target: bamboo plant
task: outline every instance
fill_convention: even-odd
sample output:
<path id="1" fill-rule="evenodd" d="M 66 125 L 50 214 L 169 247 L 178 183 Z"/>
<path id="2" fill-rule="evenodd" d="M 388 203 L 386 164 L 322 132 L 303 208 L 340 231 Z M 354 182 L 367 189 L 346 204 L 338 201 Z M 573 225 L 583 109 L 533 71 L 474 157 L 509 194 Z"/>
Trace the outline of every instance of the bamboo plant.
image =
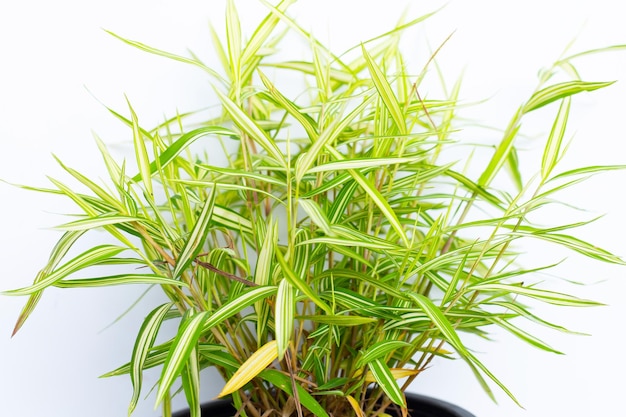
<path id="1" fill-rule="evenodd" d="M 406 408 L 404 390 L 439 357 L 465 361 L 489 396 L 496 386 L 516 401 L 514 396 L 468 347 L 466 335 L 486 336 L 496 326 L 547 352 L 557 352 L 520 325 L 525 322 L 558 330 L 566 330 L 537 316 L 527 305 L 538 302 L 570 307 L 593 307 L 599 303 L 542 288 L 543 273 L 552 266 L 526 266 L 518 261 L 520 242 L 538 239 L 601 262 L 624 264 L 620 258 L 569 233 L 583 223 L 539 225 L 530 219 L 558 202 L 559 192 L 598 172 L 622 167 L 584 166 L 564 172 L 557 167 L 564 155 L 570 107 L 575 95 L 607 87 L 612 83 L 583 81 L 567 56 L 542 72 L 537 87 L 503 125 L 501 140 L 489 149 L 463 140 L 459 83 L 438 98 L 421 96 L 436 57 L 419 68 L 408 68 L 398 43 L 404 30 L 429 17 L 421 16 L 338 56 L 288 16 L 289 0 L 274 5 L 252 33 L 242 33 L 234 3 L 227 2 L 225 37 L 212 32 L 221 67 L 207 65 L 197 58 L 175 55 L 117 36 L 123 41 L 142 50 L 203 69 L 213 86 L 219 110 L 176 115 L 152 129 L 142 127 L 133 108 L 110 112 L 130 129 L 136 161 L 117 161 L 100 140 L 96 141 L 109 177 L 103 185 L 58 161 L 76 185 L 51 178 L 52 188 L 24 187 L 72 199 L 80 216 L 58 227 L 63 233 L 32 285 L 6 293 L 29 297 L 14 329 L 19 331 L 47 287 L 74 288 L 135 284 L 158 286 L 169 300 L 147 314 L 127 363 L 106 375 L 129 375 L 133 385 L 129 415 L 141 397 L 143 371 L 153 367 L 161 368 L 155 400 L 169 416 L 172 396 L 184 392 L 193 417 L 199 415 L 200 371 L 214 366 L 227 382 L 219 396 L 230 396 L 241 415 L 374 416 L 394 408 Z M 520 172 L 516 142 L 526 115 L 536 112 L 555 113 L 535 175 L 528 179 Z M 285 34 L 302 37 L 310 46 L 307 60 L 284 60 L 273 56 Z M 300 74 L 303 93 L 290 96 L 278 81 L 281 74 Z M 102 230 L 117 243 L 81 247 L 82 236 Z M 475 156 L 454 162 L 448 155 L 461 143 L 474 148 Z M 114 265 L 119 274 L 98 277 L 98 265 Z M 174 335 L 161 331 L 164 323 L 175 321 L 179 328 Z M 71 247 L 80 249 L 77 256 L 67 256 Z"/>

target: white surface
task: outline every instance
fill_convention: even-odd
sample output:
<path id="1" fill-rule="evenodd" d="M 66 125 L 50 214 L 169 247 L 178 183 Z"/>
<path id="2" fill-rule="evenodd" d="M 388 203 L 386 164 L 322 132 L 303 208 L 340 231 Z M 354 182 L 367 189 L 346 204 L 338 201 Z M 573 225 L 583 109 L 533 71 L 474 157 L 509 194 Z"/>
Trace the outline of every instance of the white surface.
<path id="1" fill-rule="evenodd" d="M 123 152 L 131 137 L 86 90 L 85 86 L 104 104 L 123 112 L 126 93 L 143 123 L 148 126 L 175 112 L 201 107 L 210 88 L 201 71 L 136 51 L 107 35 L 100 27 L 166 50 L 182 53 L 189 47 L 204 56 L 209 45 L 208 19 L 221 26 L 224 2 L 187 0 L 82 2 L 76 0 L 4 2 L 0 5 L 0 118 L 1 124 L 0 179 L 45 186 L 45 174 L 60 174 L 50 155 L 53 151 L 70 165 L 95 174 L 103 172 L 90 130 Z M 125 415 L 131 387 L 127 378 L 100 379 L 96 377 L 128 359 L 136 330 L 158 293 L 150 293 L 131 313 L 104 330 L 142 292 L 141 288 L 124 287 L 104 291 L 48 290 L 33 317 L 15 338 L 8 337 L 24 299 L 0 297 L 0 416 L 38 417 L 42 415 L 108 417 Z M 626 308 L 620 296 L 625 293 L 624 270 L 578 262 L 565 271 L 573 280 L 602 283 L 575 289 L 581 295 L 608 303 L 609 307 L 580 311 L 548 310 L 551 318 L 594 337 L 564 336 L 546 332 L 545 338 L 568 355 L 558 356 L 539 352 L 500 334 L 497 343 L 472 345 L 498 376 L 517 394 L 527 410 L 520 409 L 498 391 L 499 407 L 485 397 L 462 362 L 436 363 L 411 389 L 453 401 L 482 417 L 621 415 L 626 365 L 621 327 Z M 492 97 L 492 112 L 484 120 L 505 127 L 507 118 L 534 87 L 537 70 L 556 59 L 569 41 L 578 35 L 573 51 L 626 42 L 621 1 L 550 1 L 503 2 L 495 0 L 455 1 L 426 23 L 423 32 L 433 47 L 457 30 L 439 57 L 450 78 L 465 70 L 463 97 L 470 99 Z M 626 164 L 624 123 L 626 87 L 626 51 L 580 60 L 583 77 L 590 80 L 622 79 L 615 87 L 578 99 L 573 127 L 577 140 L 568 155 L 570 163 Z M 31 193 L 0 184 L 2 231 L 0 259 L 3 269 L 0 291 L 26 285 L 42 265 L 58 234 L 45 229 L 61 221 L 55 214 L 69 207 L 53 197 Z M 299 1 L 290 13 L 338 52 L 391 27 L 410 1 Z M 584 237 L 604 242 L 606 247 L 624 256 L 624 172 L 596 178 L 570 198 L 573 203 L 582 203 L 596 214 L 608 214 L 594 225 L 580 231 Z M 239 1 L 242 22 L 254 22 L 263 10 L 256 1 Z M 439 8 L 443 2 L 413 2 L 411 17 Z M 157 416 L 150 396 L 133 415 L 140 417 Z M 416 36 L 413 46 L 417 62 L 424 62 L 424 42 Z M 218 390 L 210 375 L 205 378 L 206 399 L 213 397 Z"/>

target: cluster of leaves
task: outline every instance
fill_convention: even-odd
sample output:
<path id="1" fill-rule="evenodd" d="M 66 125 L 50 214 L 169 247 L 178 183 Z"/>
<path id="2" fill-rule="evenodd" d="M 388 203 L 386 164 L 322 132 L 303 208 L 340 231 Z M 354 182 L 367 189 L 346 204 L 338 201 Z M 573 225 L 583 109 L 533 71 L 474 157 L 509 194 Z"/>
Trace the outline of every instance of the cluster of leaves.
<path id="1" fill-rule="evenodd" d="M 498 326 L 548 352 L 554 349 L 516 325 L 513 319 L 524 319 L 559 330 L 565 330 L 536 316 L 524 304 L 525 298 L 562 306 L 591 306 L 597 303 L 539 288 L 533 277 L 545 268 L 520 268 L 510 243 L 522 239 L 541 239 L 603 262 L 622 263 L 618 257 L 566 233 L 578 224 L 543 227 L 531 223 L 527 215 L 553 203 L 556 193 L 592 173 L 617 167 L 587 167 L 557 174 L 572 96 L 611 84 L 581 81 L 574 71 L 571 81 L 549 83 L 558 68 L 573 68 L 566 58 L 544 73 L 537 90 L 519 107 L 477 180 L 467 177 L 455 163 L 438 163 L 455 143 L 459 84 L 445 98 L 423 100 L 419 93 L 427 68 L 413 76 L 407 70 L 398 43 L 402 31 L 427 17 L 408 22 L 339 58 L 314 39 L 285 13 L 291 1 L 284 0 L 271 10 L 245 43 L 233 2 L 228 2 L 225 42 L 214 33 L 214 43 L 224 69 L 209 68 L 197 58 L 180 57 L 123 38 L 134 47 L 197 66 L 210 74 L 223 112 L 196 125 L 179 116 L 151 130 L 142 128 L 131 106 L 129 118 L 112 112 L 132 130 L 138 173 L 127 174 L 126 165 L 115 160 L 99 140 L 98 144 L 111 180 L 105 187 L 67 166 L 62 167 L 87 190 L 83 192 L 52 178 L 55 188 L 35 190 L 66 196 L 82 210 L 82 217 L 58 227 L 65 231 L 33 285 L 7 293 L 30 296 L 15 330 L 28 318 L 46 287 L 94 287 L 139 283 L 159 286 L 170 301 L 151 310 L 138 334 L 130 362 L 107 375 L 129 374 L 134 388 L 129 414 L 139 400 L 144 369 L 162 366 L 156 397 L 169 415 L 171 391 L 184 391 L 193 416 L 199 416 L 199 371 L 215 366 L 227 381 L 221 395 L 231 395 L 242 415 L 259 416 L 272 409 L 283 415 L 376 415 L 392 404 L 405 407 L 404 389 L 438 356 L 464 359 L 490 396 L 489 380 L 514 397 L 464 344 L 462 333 L 485 335 L 489 326 Z M 546 143 L 538 176 L 524 184 L 518 169 L 514 144 L 524 116 L 554 102 L 560 104 Z M 273 35 L 282 24 L 311 43 L 309 61 L 276 61 L 271 56 L 285 32 Z M 264 73 L 299 73 L 311 87 L 297 99 L 286 97 Z M 106 230 L 118 243 L 91 247 L 67 261 L 68 251 L 87 231 Z M 129 272 L 101 277 L 75 278 L 75 274 L 99 265 L 124 265 Z M 163 323 L 174 319 L 180 324 L 174 338 L 157 343 Z M 496 189 L 492 185 L 509 167 L 514 174 L 510 189 Z M 202 141 L 209 157 L 192 153 L 190 145 Z M 225 163 L 215 163 L 218 148 Z"/>

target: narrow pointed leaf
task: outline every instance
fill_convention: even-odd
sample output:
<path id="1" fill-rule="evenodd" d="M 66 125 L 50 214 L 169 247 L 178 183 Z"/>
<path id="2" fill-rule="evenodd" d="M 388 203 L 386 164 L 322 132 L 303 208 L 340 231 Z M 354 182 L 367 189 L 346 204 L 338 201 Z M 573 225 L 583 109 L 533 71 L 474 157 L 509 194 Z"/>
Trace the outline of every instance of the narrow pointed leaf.
<path id="1" fill-rule="evenodd" d="M 178 277 L 193 261 L 202 248 L 207 235 L 209 231 L 209 224 L 212 217 L 215 200 L 215 196 L 216 192 L 215 187 L 212 187 L 199 215 L 183 248 L 176 260 L 176 266 L 173 273 L 173 277 Z"/>
<path id="2" fill-rule="evenodd" d="M 279 361 L 282 361 L 284 354 L 288 347 L 293 333 L 294 327 L 295 299 L 294 289 L 287 280 L 282 280 L 279 284 L 276 297 L 275 310 L 275 328 Z"/>
<path id="3" fill-rule="evenodd" d="M 170 59 L 193 65 L 202 69 L 218 80 L 219 80 L 225 83 L 225 81 L 216 71 L 200 62 L 200 61 L 178 55 L 157 49 L 136 41 L 130 40 L 122 37 L 110 31 L 106 30 L 106 32 L 127 44 L 144 51 Z"/>
<path id="4" fill-rule="evenodd" d="M 359 359 L 355 365 L 357 368 L 362 366 L 366 364 L 375 359 L 378 359 L 394 351 L 402 349 L 412 345 L 408 343 L 403 341 L 393 340 L 386 340 L 374 344 L 364 351 Z"/>
<path id="5" fill-rule="evenodd" d="M 335 122 L 323 131 L 307 152 L 298 161 L 296 168 L 296 179 L 299 183 L 305 174 L 310 170 L 324 148 L 338 138 L 341 132 L 360 114 L 367 108 L 374 99 L 376 95 L 369 95 L 364 99 L 362 103 L 341 119 Z"/>
<path id="6" fill-rule="evenodd" d="M 160 306 L 153 310 L 145 319 L 140 329 L 133 348 L 132 358 L 129 366 L 131 371 L 130 375 L 133 388 L 133 392 L 128 411 L 128 415 L 132 414 L 138 402 L 141 390 L 143 377 L 143 370 L 145 369 L 146 359 L 153 345 L 164 318 L 169 310 L 174 306 L 171 302 Z"/>
<path id="7" fill-rule="evenodd" d="M 256 302 L 264 299 L 276 293 L 278 287 L 272 286 L 259 286 L 251 289 L 227 303 L 211 314 L 209 318 L 203 323 L 202 331 L 206 332 L 212 327 L 218 324 L 241 311 L 245 308 L 250 306 Z"/>
<path id="8" fill-rule="evenodd" d="M 255 377 L 272 363 L 278 356 L 277 343 L 275 340 L 268 342 L 260 348 L 247 359 L 227 382 L 217 397 L 222 397 L 230 394 L 241 388 Z"/>
<path id="9" fill-rule="evenodd" d="M 276 257 L 280 265 L 285 278 L 296 288 L 308 297 L 314 303 L 328 314 L 332 314 L 332 309 L 325 303 L 322 300 L 301 277 L 297 277 L 286 261 L 279 248 L 275 250 Z"/>
<path id="10" fill-rule="evenodd" d="M 92 248 L 75 257 L 52 272 L 36 282 L 31 286 L 13 290 L 5 291 L 4 294 L 11 295 L 28 295 L 42 290 L 47 287 L 52 285 L 71 274 L 82 269 L 98 264 L 122 252 L 125 248 L 109 245 L 100 245 Z"/>
<path id="11" fill-rule="evenodd" d="M 157 167 L 160 166 L 162 170 L 165 167 L 181 153 L 185 148 L 198 139 L 204 136 L 213 135 L 235 137 L 239 135 L 235 132 L 222 126 L 205 126 L 185 133 L 163 151 L 159 153 L 158 162 L 154 161 L 150 163 L 150 173 L 153 174 L 157 171 Z M 133 178 L 134 181 L 139 181 L 141 178 L 140 173 Z"/>
<path id="12" fill-rule="evenodd" d="M 572 81 L 564 82 L 550 86 L 536 92 L 526 104 L 523 109 L 525 113 L 535 110 L 562 98 L 570 96 L 586 91 L 592 91 L 609 86 L 615 82 L 587 82 L 578 80 Z"/>
<path id="13" fill-rule="evenodd" d="M 121 274 L 109 276 L 80 279 L 74 279 L 57 281 L 53 286 L 60 288 L 84 288 L 99 287 L 119 285 L 140 284 L 157 285 L 173 285 L 177 286 L 188 287 L 188 284 L 178 280 L 154 274 Z"/>
<path id="14" fill-rule="evenodd" d="M 190 355 L 198 343 L 198 339 L 202 330 L 202 325 L 211 314 L 208 312 L 202 312 L 185 317 L 181 324 L 176 337 L 170 349 L 159 380 L 159 387 L 156 396 L 156 401 L 157 405 L 163 401 L 175 379 L 182 373 L 183 368 L 189 360 Z"/>
<path id="15" fill-rule="evenodd" d="M 442 311 L 438 309 L 428 297 L 418 293 L 407 293 L 428 317 L 439 331 L 440 331 L 444 338 L 459 354 L 470 366 L 473 370 L 477 368 L 487 376 L 503 390 L 515 403 L 520 404 L 515 397 L 505 385 L 491 373 L 487 367 L 481 362 L 465 347 L 451 323 L 445 316 Z"/>
<path id="16" fill-rule="evenodd" d="M 218 90 L 216 89 L 216 93 L 221 101 L 225 109 L 232 119 L 235 124 L 253 140 L 257 143 L 281 166 L 286 166 L 285 157 L 272 139 L 258 126 L 256 122 L 249 117 L 241 108 L 228 97 Z"/>
<path id="17" fill-rule="evenodd" d="M 182 371 L 181 376 L 182 384 L 186 399 L 190 417 L 201 417 L 200 386 L 200 369 L 196 347 L 191 352 L 188 360 Z"/>
<path id="18" fill-rule="evenodd" d="M 407 129 L 404 115 L 389 83 L 388 78 L 377 65 L 362 44 L 362 53 L 366 61 L 373 82 L 378 92 L 380 97 L 391 116 L 397 128 L 399 133 L 403 135 L 407 133 Z"/>
<path id="19" fill-rule="evenodd" d="M 561 154 L 561 146 L 567 124 L 570 107 L 570 101 L 569 97 L 562 101 L 557 116 L 554 121 L 549 137 L 544 150 L 541 166 L 541 175 L 544 180 L 547 179 L 558 161 Z"/>
<path id="20" fill-rule="evenodd" d="M 288 376 L 273 369 L 266 369 L 259 374 L 260 377 L 291 396 L 294 396 L 292 381 Z M 302 405 L 317 417 L 330 417 L 324 409 L 312 395 L 299 384 L 295 384 L 297 392 L 297 397 Z"/>
<path id="21" fill-rule="evenodd" d="M 56 268 L 76 241 L 84 234 L 84 231 L 76 231 L 72 232 L 65 232 L 57 242 L 52 250 L 47 263 L 45 267 L 40 270 L 33 283 L 37 283 L 42 280 L 52 271 Z M 28 300 L 23 308 L 13 329 L 12 336 L 16 334 L 30 315 L 36 306 L 41 296 L 42 292 L 38 291 L 30 295 Z"/>
<path id="22" fill-rule="evenodd" d="M 140 176 L 144 185 L 146 191 L 149 195 L 153 195 L 153 191 L 150 167 L 150 162 L 144 138 L 144 135 L 140 129 L 137 116 L 133 108 L 127 100 L 131 115 L 133 134 L 133 141 L 136 158 Z"/>
<path id="23" fill-rule="evenodd" d="M 405 398 L 392 373 L 385 363 L 381 359 L 376 359 L 368 363 L 368 367 L 376 382 L 390 399 L 394 403 L 403 407 L 406 407 Z"/>

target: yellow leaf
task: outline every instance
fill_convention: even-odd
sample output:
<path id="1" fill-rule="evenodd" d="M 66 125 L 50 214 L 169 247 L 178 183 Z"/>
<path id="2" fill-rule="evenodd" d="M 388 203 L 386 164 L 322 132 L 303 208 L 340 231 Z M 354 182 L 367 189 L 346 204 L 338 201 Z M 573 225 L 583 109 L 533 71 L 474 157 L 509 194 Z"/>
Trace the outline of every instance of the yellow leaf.
<path id="1" fill-rule="evenodd" d="M 391 368 L 390 370 L 392 375 L 395 380 L 418 374 L 421 371 L 417 370 L 398 368 Z M 365 378 L 365 383 L 371 383 L 376 382 L 376 380 L 371 372 L 372 371 L 367 371 Z"/>
<path id="2" fill-rule="evenodd" d="M 346 397 L 349 403 L 355 412 L 356 417 L 365 417 L 365 415 L 358 403 L 354 397 L 350 395 L 347 395 Z"/>
<path id="3" fill-rule="evenodd" d="M 278 356 L 277 344 L 275 340 L 272 340 L 264 345 L 248 358 L 235 373 L 226 384 L 218 396 L 218 398 L 231 394 L 242 387 L 270 365 Z"/>

